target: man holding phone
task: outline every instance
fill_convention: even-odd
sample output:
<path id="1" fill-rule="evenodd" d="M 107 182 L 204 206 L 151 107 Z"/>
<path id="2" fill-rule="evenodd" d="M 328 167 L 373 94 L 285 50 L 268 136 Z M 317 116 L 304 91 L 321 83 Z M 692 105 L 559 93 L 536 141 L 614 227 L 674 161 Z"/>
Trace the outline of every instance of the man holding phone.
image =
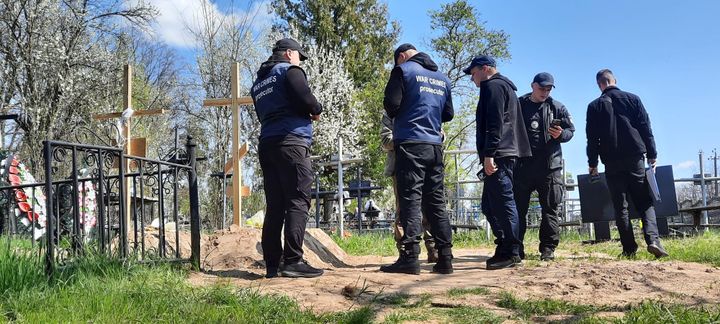
<path id="1" fill-rule="evenodd" d="M 519 239 L 523 241 L 527 225 L 527 213 L 532 192 L 537 191 L 541 208 L 540 237 L 539 251 L 541 260 L 545 261 L 554 260 L 554 251 L 559 243 L 559 227 L 558 222 L 559 206 L 563 200 L 562 150 L 560 144 L 567 142 L 573 137 L 575 129 L 570 114 L 564 105 L 549 95 L 554 87 L 554 79 L 551 74 L 544 72 L 536 75 L 531 84 L 532 92 L 519 97 L 524 122 L 531 148 L 532 153 L 531 157 L 520 158 L 516 167 L 513 189 L 519 216 Z M 524 246 L 520 245 L 520 258 L 525 259 Z"/>

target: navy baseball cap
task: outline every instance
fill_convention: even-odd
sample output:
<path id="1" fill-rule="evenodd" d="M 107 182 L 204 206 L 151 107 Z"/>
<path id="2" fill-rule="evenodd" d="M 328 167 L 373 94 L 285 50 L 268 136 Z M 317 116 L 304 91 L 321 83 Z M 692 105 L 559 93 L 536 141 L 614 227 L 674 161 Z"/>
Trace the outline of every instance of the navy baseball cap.
<path id="1" fill-rule="evenodd" d="M 553 76 L 549 73 L 545 72 L 541 72 L 536 75 L 533 80 L 533 83 L 538 83 L 541 87 L 552 86 L 554 89 L 554 80 Z"/>
<path id="2" fill-rule="evenodd" d="M 412 44 L 408 43 L 405 43 L 401 45 L 397 47 L 397 48 L 394 52 L 394 62 L 396 66 L 398 63 L 398 59 L 401 53 L 411 49 L 413 50 L 417 50 L 416 49 Z"/>
<path id="3" fill-rule="evenodd" d="M 303 61 L 307 59 L 308 57 L 307 53 L 303 50 L 301 45 L 298 42 L 291 38 L 283 38 L 285 39 L 278 40 L 275 44 L 272 50 L 274 52 L 278 51 L 291 50 L 297 50 L 300 55 L 300 60 Z"/>
<path id="4" fill-rule="evenodd" d="M 476 66 L 484 66 L 486 65 L 494 67 L 496 66 L 496 62 L 495 61 L 492 57 L 485 55 L 481 55 L 476 57 L 472 60 L 470 65 L 462 71 L 466 74 L 471 74 L 471 70 Z"/>

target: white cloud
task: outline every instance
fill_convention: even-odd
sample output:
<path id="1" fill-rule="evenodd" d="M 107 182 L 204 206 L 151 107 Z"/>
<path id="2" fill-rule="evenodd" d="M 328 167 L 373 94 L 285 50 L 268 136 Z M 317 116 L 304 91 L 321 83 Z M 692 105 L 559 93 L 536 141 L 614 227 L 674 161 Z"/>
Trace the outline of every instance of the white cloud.
<path id="1" fill-rule="evenodd" d="M 191 33 L 188 29 L 188 26 L 195 28 L 204 24 L 205 15 L 203 13 L 204 7 L 210 10 L 210 14 L 220 20 L 226 20 L 232 18 L 233 14 L 237 18 L 243 19 L 246 17 L 251 17 L 255 29 L 257 30 L 269 25 L 272 21 L 272 15 L 268 12 L 269 4 L 268 0 L 253 2 L 250 8 L 240 6 L 236 4 L 234 8 L 227 8 L 227 10 L 221 10 L 216 2 L 208 0 L 146 0 L 143 2 L 153 5 L 158 11 L 158 16 L 156 22 L 153 26 L 153 31 L 157 37 L 172 46 L 186 48 L 191 48 L 195 46 L 195 42 Z M 139 0 L 132 0 L 132 4 L 137 4 Z"/>
<path id="2" fill-rule="evenodd" d="M 690 169 L 696 166 L 696 161 L 691 160 L 687 160 L 679 163 L 675 166 L 678 169 Z"/>

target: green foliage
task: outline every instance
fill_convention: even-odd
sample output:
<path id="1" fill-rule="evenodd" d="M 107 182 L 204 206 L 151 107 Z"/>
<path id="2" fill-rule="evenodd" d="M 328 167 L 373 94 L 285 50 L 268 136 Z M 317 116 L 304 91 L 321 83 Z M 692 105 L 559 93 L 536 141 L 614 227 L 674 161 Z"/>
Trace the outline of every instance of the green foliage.
<path id="1" fill-rule="evenodd" d="M 280 19 L 275 25 L 276 29 L 286 30 L 292 27 L 296 28 L 303 41 L 313 41 L 322 47 L 339 51 L 345 56 L 348 71 L 358 87 L 362 87 L 367 83 L 381 76 L 382 72 L 379 68 L 391 61 L 394 44 L 396 44 L 400 29 L 396 21 L 390 22 L 387 5 L 377 0 L 352 0 L 348 1 L 334 0 L 311 0 L 307 1 L 285 0 L 272 0 L 272 6 Z"/>
<path id="2" fill-rule="evenodd" d="M 456 1 L 442 5 L 440 10 L 429 12 L 431 20 L 431 28 L 441 34 L 431 39 L 432 49 L 437 53 L 441 68 L 451 80 L 452 88 L 456 88 L 460 79 L 466 76 L 462 71 L 470 62 L 474 56 L 481 54 L 490 55 L 497 59 L 510 59 L 508 45 L 509 35 L 501 30 L 490 30 L 485 26 L 485 22 L 481 19 L 480 14 L 467 0 L 456 0 Z"/>

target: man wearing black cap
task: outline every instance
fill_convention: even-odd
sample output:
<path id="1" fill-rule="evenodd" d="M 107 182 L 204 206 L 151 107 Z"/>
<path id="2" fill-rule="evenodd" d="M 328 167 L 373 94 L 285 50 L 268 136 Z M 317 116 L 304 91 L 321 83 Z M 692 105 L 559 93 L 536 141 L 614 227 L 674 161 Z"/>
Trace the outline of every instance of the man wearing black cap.
<path id="1" fill-rule="evenodd" d="M 453 272 L 451 232 L 449 220 L 445 212 L 444 182 L 444 171 L 441 123 L 452 120 L 454 114 L 449 79 L 438 71 L 438 67 L 427 54 L 418 52 L 412 44 L 402 44 L 394 52 L 395 65 L 385 90 L 384 107 L 388 117 L 393 118 L 393 140 L 396 157 L 396 175 L 400 222 L 404 231 L 399 258 L 394 264 L 380 267 L 382 272 L 420 274 L 418 258 L 420 250 L 419 244 L 422 232 L 421 219 L 421 210 L 429 222 L 438 252 L 438 261 L 433 267 L 434 272 L 448 274 Z"/>
<path id="2" fill-rule="evenodd" d="M 562 161 L 562 152 L 560 143 L 568 142 L 573 136 L 575 129 L 569 113 L 564 105 L 549 95 L 554 87 L 554 79 L 551 74 L 543 72 L 536 75 L 531 84 L 532 92 L 519 97 L 524 123 L 532 152 L 532 156 L 519 159 L 516 167 L 513 188 L 519 216 L 519 239 L 523 241 L 527 225 L 527 214 L 532 191 L 537 191 L 541 208 L 540 237 L 539 251 L 541 260 L 546 261 L 553 260 L 555 249 L 559 243 L 558 208 L 563 198 Z M 521 243 L 520 248 L 520 256 L 522 260 L 525 256 L 524 247 Z"/>
<path id="3" fill-rule="evenodd" d="M 631 93 L 620 90 L 616 85 L 616 80 L 611 70 L 603 69 L 596 74 L 596 82 L 602 93 L 600 97 L 589 104 L 587 112 L 587 121 L 586 125 L 589 174 L 598 175 L 598 155 L 605 166 L 606 179 L 615 211 L 616 225 L 620 235 L 624 256 L 633 257 L 638 249 L 629 217 L 627 200 L 632 199 L 636 208 L 636 213 L 641 217 L 643 230 L 648 252 L 658 258 L 668 256 L 660 242 L 655 212 L 644 167 L 646 157 L 648 166 L 655 169 L 657 153 L 649 117 L 639 97 Z"/>
<path id="4" fill-rule="evenodd" d="M 322 109 L 308 86 L 305 72 L 297 65 L 308 57 L 299 44 L 294 39 L 286 38 L 276 42 L 269 59 L 261 64 L 251 91 L 256 113 L 261 124 L 258 149 L 261 168 L 264 176 L 264 188 L 267 205 L 262 234 L 263 257 L 266 264 L 266 277 L 270 278 L 278 276 L 278 271 L 284 277 L 316 277 L 323 274 L 323 270 L 310 267 L 303 258 L 303 241 L 310 202 L 310 193 L 313 176 L 309 156 L 309 151 L 312 140 L 312 120 L 318 120 Z M 280 239 L 284 224 L 284 248 Z"/>
<path id="5" fill-rule="evenodd" d="M 531 154 L 527 136 L 523 122 L 521 109 L 515 92 L 517 88 L 511 81 L 497 71 L 495 60 L 488 56 L 482 55 L 474 58 L 469 66 L 463 70 L 480 89 L 480 96 L 476 112 L 476 141 L 477 151 L 484 168 L 477 174 L 484 179 L 481 207 L 494 233 L 496 246 L 495 254 L 487 262 L 486 269 L 491 270 L 512 267 L 521 263 L 520 255 L 519 220 L 513 193 L 513 171 L 517 158 L 527 157 Z"/>

